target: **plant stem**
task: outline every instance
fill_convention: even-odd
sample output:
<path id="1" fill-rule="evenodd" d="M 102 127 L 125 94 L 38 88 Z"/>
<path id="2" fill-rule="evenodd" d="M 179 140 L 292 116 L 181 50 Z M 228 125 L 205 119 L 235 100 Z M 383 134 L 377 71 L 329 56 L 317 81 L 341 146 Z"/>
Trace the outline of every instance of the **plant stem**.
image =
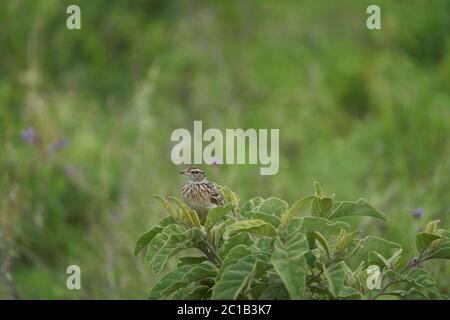
<path id="1" fill-rule="evenodd" d="M 400 274 L 411 268 L 413 268 L 420 264 L 428 259 L 428 257 L 423 258 L 423 254 L 422 254 L 416 259 L 410 259 L 408 263 L 398 272 Z M 369 298 L 369 300 L 374 300 L 378 297 L 385 294 L 386 290 L 392 285 L 394 284 L 403 281 L 396 278 L 397 279 L 392 279 L 374 296 Z"/>

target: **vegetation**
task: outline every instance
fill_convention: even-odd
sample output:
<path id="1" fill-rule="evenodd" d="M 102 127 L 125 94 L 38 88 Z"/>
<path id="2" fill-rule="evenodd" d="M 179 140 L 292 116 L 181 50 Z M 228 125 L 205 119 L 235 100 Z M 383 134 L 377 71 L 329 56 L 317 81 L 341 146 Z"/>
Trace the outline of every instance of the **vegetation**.
<path id="1" fill-rule="evenodd" d="M 435 281 L 426 270 L 420 267 L 423 262 L 433 259 L 450 259 L 450 230 L 438 229 L 439 220 L 430 222 L 425 231 L 416 234 L 416 249 L 410 253 L 414 255 L 403 267 L 399 262 L 403 252 L 401 245 L 373 236 L 358 238 L 359 231 L 350 231 L 350 226 L 339 219 L 350 216 L 367 216 L 387 221 L 385 215 L 362 199 L 356 201 L 335 201 L 333 197 L 324 196 L 317 182 L 314 195 L 302 198 L 289 207 L 286 202 L 278 198 L 254 198 L 240 205 L 237 195 L 228 188 L 221 188 L 227 202 L 225 206 L 211 209 L 205 221 L 201 223 L 196 212 L 172 196 L 173 204 L 160 196 L 155 196 L 170 215 L 141 236 L 136 243 L 135 255 L 148 246 L 144 262 L 155 272 L 160 272 L 171 256 L 190 248 L 197 248 L 202 254 L 179 257 L 176 269 L 163 277 L 152 289 L 148 295 L 149 299 L 244 299 L 374 299 L 384 296 L 397 296 L 404 299 L 449 299 L 437 289 Z M 311 202 L 310 214 L 298 217 L 298 213 Z M 379 269 L 372 286 L 370 267 Z M 352 262 L 358 263 L 356 268 L 350 268 Z"/>
<path id="2" fill-rule="evenodd" d="M 342 199 L 353 199 L 357 194 L 386 213 L 390 223 L 368 217 L 346 218 L 351 230 L 361 230 L 360 239 L 372 234 L 403 245 L 404 251 L 398 263 L 406 265 L 417 232 L 426 230 L 428 221 L 441 220 L 441 227 L 449 227 L 450 155 L 450 99 L 448 87 L 450 80 L 450 2 L 445 0 L 415 1 L 376 0 L 381 9 L 382 29 L 370 31 L 365 27 L 366 7 L 374 1 L 282 1 L 136 1 L 79 0 L 82 30 L 66 29 L 66 9 L 73 1 L 49 0 L 0 1 L 0 294 L 0 298 L 47 299 L 142 299 L 165 274 L 176 269 L 176 259 L 170 259 L 159 275 L 149 271 L 132 255 L 136 237 L 165 217 L 151 194 L 178 195 L 184 179 L 170 160 L 170 133 L 177 128 L 192 129 L 193 120 L 202 120 L 205 128 L 280 128 L 280 172 L 274 176 L 259 176 L 259 166 L 243 165 L 203 166 L 210 179 L 231 187 L 243 199 L 280 197 L 290 204 L 311 190 L 311 181 L 318 180 Z M 436 260 L 422 265 L 437 282 L 438 291 L 450 295 L 450 269 L 444 261 Z M 73 264 L 80 266 L 82 291 L 66 289 L 66 268 Z"/>

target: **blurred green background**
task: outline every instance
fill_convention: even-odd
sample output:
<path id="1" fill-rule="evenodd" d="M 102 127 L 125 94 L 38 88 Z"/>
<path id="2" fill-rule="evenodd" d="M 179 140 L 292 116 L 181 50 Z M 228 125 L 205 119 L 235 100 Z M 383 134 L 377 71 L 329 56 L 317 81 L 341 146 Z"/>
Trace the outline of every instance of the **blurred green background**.
<path id="1" fill-rule="evenodd" d="M 409 247 L 413 245 L 414 233 L 432 219 L 441 219 L 442 226 L 449 227 L 450 203 L 450 1 L 445 1 L 203 1 L 75 1 L 81 8 L 81 31 L 66 29 L 66 7 L 74 1 L 47 0 L 41 1 L 0 1 L 0 298 L 63 299 L 142 299 L 158 277 L 145 269 L 142 259 L 133 258 L 132 249 L 138 236 L 165 215 L 150 195 L 178 195 L 183 178 L 170 160 L 170 133 L 177 128 L 192 129 L 194 120 L 203 120 L 203 128 L 280 128 L 280 172 L 273 176 L 259 176 L 259 166 L 225 165 L 205 168 L 211 180 L 228 185 L 244 200 L 254 196 L 278 196 L 291 203 L 301 196 L 312 192 L 313 180 L 319 180 L 326 194 L 335 192 L 338 200 L 354 200 L 362 196 L 389 215 L 390 224 L 364 220 L 352 220 L 365 233 L 380 235 Z M 444 292 L 450 293 L 450 266 L 437 261 L 428 265 Z M 72 263 L 81 267 L 82 290 L 66 290 L 66 267 Z M 381 6 L 382 30 L 371 31 L 365 27 L 369 3 Z M 411 213 L 418 208 L 423 217 L 415 219 Z"/>

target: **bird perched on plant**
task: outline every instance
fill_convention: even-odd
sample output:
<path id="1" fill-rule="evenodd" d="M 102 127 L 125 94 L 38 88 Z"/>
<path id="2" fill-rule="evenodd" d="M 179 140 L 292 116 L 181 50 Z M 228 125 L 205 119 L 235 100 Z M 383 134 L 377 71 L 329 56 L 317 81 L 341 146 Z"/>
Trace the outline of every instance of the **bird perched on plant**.
<path id="1" fill-rule="evenodd" d="M 192 167 L 188 169 L 180 171 L 180 173 L 186 175 L 188 178 L 181 190 L 183 201 L 192 209 L 196 211 L 201 219 L 205 219 L 209 210 L 218 206 L 224 206 L 223 197 L 217 186 L 214 183 L 207 181 L 205 173 L 202 169 L 196 167 Z"/>

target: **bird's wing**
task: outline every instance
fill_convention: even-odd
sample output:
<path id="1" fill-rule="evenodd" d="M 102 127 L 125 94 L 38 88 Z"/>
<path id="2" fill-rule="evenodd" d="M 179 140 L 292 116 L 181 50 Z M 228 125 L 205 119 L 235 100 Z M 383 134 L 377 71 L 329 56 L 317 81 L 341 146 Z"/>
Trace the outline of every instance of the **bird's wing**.
<path id="1" fill-rule="evenodd" d="M 210 202 L 218 206 L 223 206 L 224 204 L 223 196 L 215 184 L 211 182 L 209 182 L 208 185 L 209 191 L 210 189 L 209 195 L 210 193 Z"/>

